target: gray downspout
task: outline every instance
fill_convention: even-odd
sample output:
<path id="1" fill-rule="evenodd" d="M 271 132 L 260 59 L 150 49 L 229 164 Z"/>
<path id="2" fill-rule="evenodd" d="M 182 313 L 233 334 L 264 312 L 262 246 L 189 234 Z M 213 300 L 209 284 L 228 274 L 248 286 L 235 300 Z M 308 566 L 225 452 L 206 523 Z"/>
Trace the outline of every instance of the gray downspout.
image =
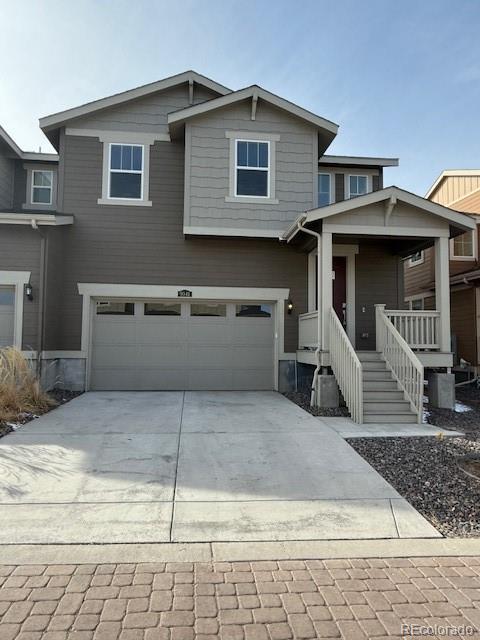
<path id="1" fill-rule="evenodd" d="M 44 350 L 45 307 L 47 276 L 47 269 L 46 269 L 48 253 L 48 235 L 40 230 L 35 220 L 32 220 L 32 228 L 40 234 L 40 254 L 39 277 L 38 307 L 37 326 L 37 349 L 36 372 L 38 379 L 41 380 L 42 366 L 42 354 Z"/>

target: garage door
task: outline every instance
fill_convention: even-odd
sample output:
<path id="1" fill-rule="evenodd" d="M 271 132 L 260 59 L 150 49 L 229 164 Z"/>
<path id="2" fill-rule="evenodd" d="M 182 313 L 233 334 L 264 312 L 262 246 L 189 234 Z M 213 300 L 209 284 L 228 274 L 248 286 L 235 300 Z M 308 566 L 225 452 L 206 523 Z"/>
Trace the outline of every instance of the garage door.
<path id="1" fill-rule="evenodd" d="M 0 347 L 11 346 L 14 340 L 14 313 L 15 291 L 15 287 L 0 286 Z"/>
<path id="2" fill-rule="evenodd" d="M 93 321 L 92 358 L 90 388 L 100 390 L 264 390 L 273 389 L 274 333 L 273 305 L 256 303 L 149 301 L 120 301 L 98 300 L 96 304 Z"/>

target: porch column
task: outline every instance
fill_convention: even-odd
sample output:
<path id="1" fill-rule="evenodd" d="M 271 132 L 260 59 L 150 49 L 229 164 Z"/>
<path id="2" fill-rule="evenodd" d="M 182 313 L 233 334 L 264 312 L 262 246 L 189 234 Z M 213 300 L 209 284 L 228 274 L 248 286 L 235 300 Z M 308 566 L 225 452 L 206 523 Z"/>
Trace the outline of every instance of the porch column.
<path id="1" fill-rule="evenodd" d="M 321 323 L 321 338 L 320 345 L 323 350 L 328 350 L 329 346 L 328 330 L 330 309 L 333 305 L 332 267 L 332 232 L 322 232 L 321 237 L 321 269 L 319 293 L 319 310 L 321 313 L 322 322 Z"/>
<path id="2" fill-rule="evenodd" d="M 440 350 L 443 352 L 451 352 L 450 327 L 450 293 L 449 270 L 449 239 L 446 237 L 439 237 L 435 239 L 435 284 L 436 310 L 440 312 L 440 323 L 439 334 Z"/>

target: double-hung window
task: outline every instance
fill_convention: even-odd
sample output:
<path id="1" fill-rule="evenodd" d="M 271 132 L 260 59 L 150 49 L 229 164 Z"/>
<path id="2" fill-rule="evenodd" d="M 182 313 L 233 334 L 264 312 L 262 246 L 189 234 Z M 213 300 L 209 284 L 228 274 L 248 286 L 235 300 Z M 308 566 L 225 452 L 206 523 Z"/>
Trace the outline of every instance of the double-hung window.
<path id="1" fill-rule="evenodd" d="M 236 140 L 235 157 L 235 196 L 239 197 L 244 196 L 269 198 L 270 194 L 270 141 Z"/>
<path id="2" fill-rule="evenodd" d="M 331 174 L 318 174 L 318 207 L 323 207 L 328 205 L 332 203 L 331 192 Z"/>
<path id="3" fill-rule="evenodd" d="M 408 266 L 413 266 L 421 264 L 424 262 L 424 252 L 422 251 L 418 251 L 410 256 L 408 263 Z"/>
<path id="4" fill-rule="evenodd" d="M 143 196 L 143 189 L 144 175 L 143 171 L 144 163 L 144 149 L 143 145 L 122 144 L 110 144 L 109 169 L 109 186 L 108 197 L 111 198 L 142 200 Z"/>
<path id="5" fill-rule="evenodd" d="M 452 252 L 451 259 L 470 260 L 476 259 L 475 258 L 476 251 L 474 231 L 469 231 L 454 238 L 452 242 Z"/>
<path id="6" fill-rule="evenodd" d="M 31 200 L 32 204 L 51 205 L 52 203 L 53 179 L 53 171 L 41 170 L 32 170 L 32 183 Z"/>
<path id="7" fill-rule="evenodd" d="M 364 175 L 348 175 L 348 192 L 349 198 L 356 197 L 368 193 L 368 177 Z"/>

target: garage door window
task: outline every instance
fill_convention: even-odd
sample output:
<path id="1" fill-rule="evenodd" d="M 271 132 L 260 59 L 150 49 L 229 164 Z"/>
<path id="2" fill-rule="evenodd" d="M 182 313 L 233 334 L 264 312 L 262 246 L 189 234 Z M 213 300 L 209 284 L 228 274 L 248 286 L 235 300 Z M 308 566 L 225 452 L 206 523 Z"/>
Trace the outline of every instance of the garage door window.
<path id="1" fill-rule="evenodd" d="M 14 289 L 12 288 L 4 288 L 0 287 L 0 306 L 12 306 L 14 303 Z"/>
<path id="2" fill-rule="evenodd" d="M 191 304 L 191 316 L 205 316 L 222 317 L 226 317 L 226 304 L 204 303 L 200 303 L 196 304 Z"/>
<path id="3" fill-rule="evenodd" d="M 134 303 L 115 302 L 107 301 L 98 301 L 97 304 L 96 311 L 97 315 L 124 315 L 133 316 L 134 314 L 135 307 Z"/>
<path id="4" fill-rule="evenodd" d="M 266 318 L 270 318 L 272 314 L 272 310 L 270 305 L 245 305 L 236 305 L 236 317 L 240 317 L 259 318 L 263 317 Z"/>
<path id="5" fill-rule="evenodd" d="M 145 303 L 144 308 L 144 315 L 163 316 L 181 316 L 181 305 L 178 303 Z"/>

